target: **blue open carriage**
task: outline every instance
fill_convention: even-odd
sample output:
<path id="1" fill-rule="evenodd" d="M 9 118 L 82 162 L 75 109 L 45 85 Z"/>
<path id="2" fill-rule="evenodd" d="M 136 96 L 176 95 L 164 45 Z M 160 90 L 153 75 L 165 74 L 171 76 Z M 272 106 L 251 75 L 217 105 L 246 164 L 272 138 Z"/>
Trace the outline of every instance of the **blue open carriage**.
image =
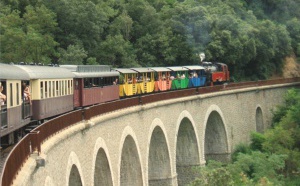
<path id="1" fill-rule="evenodd" d="M 188 75 L 189 73 L 189 82 L 188 87 L 194 87 L 205 86 L 206 80 L 205 69 L 204 67 L 195 65 L 196 66 L 185 66 L 183 67 L 189 70 Z"/>

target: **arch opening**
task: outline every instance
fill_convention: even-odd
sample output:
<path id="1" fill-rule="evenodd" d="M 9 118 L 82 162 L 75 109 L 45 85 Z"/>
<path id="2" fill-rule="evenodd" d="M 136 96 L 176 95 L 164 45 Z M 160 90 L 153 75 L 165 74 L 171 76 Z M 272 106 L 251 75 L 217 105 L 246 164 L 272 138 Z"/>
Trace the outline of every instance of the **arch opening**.
<path id="1" fill-rule="evenodd" d="M 256 131 L 260 133 L 263 133 L 264 132 L 264 128 L 263 117 L 262 111 L 260 107 L 257 107 L 256 112 Z"/>
<path id="2" fill-rule="evenodd" d="M 128 186 L 129 185 L 143 185 L 143 182 L 142 173 L 140 161 L 136 145 L 133 138 L 131 136 L 127 136 L 125 140 L 123 145 L 121 158 L 120 177 L 120 185 Z"/>
<path id="3" fill-rule="evenodd" d="M 105 152 L 103 148 L 100 148 L 98 152 L 96 158 L 95 168 L 94 179 L 94 185 L 97 186 L 105 185 L 106 186 L 111 186 L 113 185 L 111 171 L 109 164 L 108 159 Z"/>
<path id="4" fill-rule="evenodd" d="M 165 185 L 172 185 L 171 170 L 169 153 L 167 144 L 165 136 L 161 128 L 160 127 L 156 127 L 153 131 L 151 138 L 149 151 L 148 166 L 148 186 Z"/>
<path id="5" fill-rule="evenodd" d="M 70 172 L 69 179 L 69 186 L 81 186 L 83 185 L 82 182 L 79 171 L 78 170 L 77 166 L 73 164 Z"/>
<path id="6" fill-rule="evenodd" d="M 229 161 L 230 155 L 228 151 L 228 148 L 227 137 L 224 123 L 220 115 L 217 111 L 213 111 L 209 116 L 207 122 L 205 132 L 205 143 L 204 147 L 205 159 L 208 160 L 213 160 L 225 162 Z"/>
<path id="7" fill-rule="evenodd" d="M 183 118 L 183 119 L 180 124 L 177 137 L 176 154 L 176 163 L 177 179 L 178 185 L 187 185 L 197 177 L 200 175 L 197 175 L 196 171 L 193 171 L 194 167 L 199 166 L 200 166 L 200 162 L 197 139 L 196 136 L 195 131 L 191 122 L 188 118 Z"/>

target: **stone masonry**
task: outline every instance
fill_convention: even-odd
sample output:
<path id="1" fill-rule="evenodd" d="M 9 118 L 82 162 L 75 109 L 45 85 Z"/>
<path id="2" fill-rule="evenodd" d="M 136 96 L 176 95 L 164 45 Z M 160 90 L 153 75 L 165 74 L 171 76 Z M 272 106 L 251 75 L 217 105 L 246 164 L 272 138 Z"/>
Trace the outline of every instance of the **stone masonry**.
<path id="1" fill-rule="evenodd" d="M 209 94 L 192 96 L 174 100 L 168 100 L 121 110 L 95 117 L 90 120 L 75 124 L 67 129 L 60 132 L 45 142 L 42 146 L 42 153 L 38 156 L 34 153 L 25 164 L 15 180 L 13 185 L 43 186 L 82 185 L 86 186 L 99 185 L 112 185 L 116 186 L 123 185 L 184 185 L 194 179 L 192 167 L 205 165 L 206 159 L 213 159 L 227 161 L 235 146 L 241 142 L 248 143 L 250 139 L 250 131 L 257 131 L 262 132 L 268 128 L 272 117 L 271 110 L 283 102 L 283 96 L 289 87 L 285 85 L 268 86 L 257 88 L 249 88 L 234 90 L 226 90 Z M 44 164 L 36 163 L 42 160 L 46 161 Z"/>

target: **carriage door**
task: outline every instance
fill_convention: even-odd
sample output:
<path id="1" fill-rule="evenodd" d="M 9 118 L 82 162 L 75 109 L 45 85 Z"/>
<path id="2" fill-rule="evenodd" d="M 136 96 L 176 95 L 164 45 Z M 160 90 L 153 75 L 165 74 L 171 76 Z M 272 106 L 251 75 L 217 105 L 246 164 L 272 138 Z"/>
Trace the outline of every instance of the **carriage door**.
<path id="1" fill-rule="evenodd" d="M 7 100 L 3 101 L 0 101 L 0 126 L 1 126 L 0 130 L 6 128 L 7 128 L 8 124 L 7 119 Z M 0 81 L 1 82 L 0 85 L 1 87 L 2 85 L 3 89 L 1 93 L 7 96 L 6 89 L 7 91 L 6 86 L 6 82 L 4 81 Z"/>
<path id="2" fill-rule="evenodd" d="M 74 79 L 74 107 L 80 107 L 82 103 L 81 104 L 81 100 L 82 88 L 83 88 L 82 85 L 82 80 L 84 79 Z"/>

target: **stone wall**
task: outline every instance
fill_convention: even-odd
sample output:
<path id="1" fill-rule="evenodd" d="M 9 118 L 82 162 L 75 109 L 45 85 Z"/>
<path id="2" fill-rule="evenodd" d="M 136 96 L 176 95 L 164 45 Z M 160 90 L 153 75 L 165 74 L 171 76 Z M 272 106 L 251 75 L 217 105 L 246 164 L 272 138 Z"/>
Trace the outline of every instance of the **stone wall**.
<path id="1" fill-rule="evenodd" d="M 231 90 L 202 95 L 198 95 L 179 99 L 158 102 L 151 104 L 129 108 L 93 118 L 91 120 L 78 123 L 57 134 L 42 145 L 42 153 L 39 157 L 32 155 L 20 171 L 14 184 L 19 185 L 42 186 L 81 184 L 86 185 L 99 185 L 104 183 L 110 185 L 182 185 L 193 179 L 197 175 L 191 171 L 193 166 L 200 166 L 205 164 L 205 157 L 218 157 L 223 154 L 227 157 L 233 150 L 234 146 L 242 142 L 248 143 L 250 139 L 250 131 L 261 131 L 269 128 L 272 115 L 270 110 L 283 102 L 283 97 L 288 87 L 279 85 L 266 87 Z M 46 164 L 41 166 L 36 163 L 36 158 L 43 158 Z M 104 176 L 107 180 L 99 179 Z M 259 129 L 256 128 L 259 121 Z"/>

